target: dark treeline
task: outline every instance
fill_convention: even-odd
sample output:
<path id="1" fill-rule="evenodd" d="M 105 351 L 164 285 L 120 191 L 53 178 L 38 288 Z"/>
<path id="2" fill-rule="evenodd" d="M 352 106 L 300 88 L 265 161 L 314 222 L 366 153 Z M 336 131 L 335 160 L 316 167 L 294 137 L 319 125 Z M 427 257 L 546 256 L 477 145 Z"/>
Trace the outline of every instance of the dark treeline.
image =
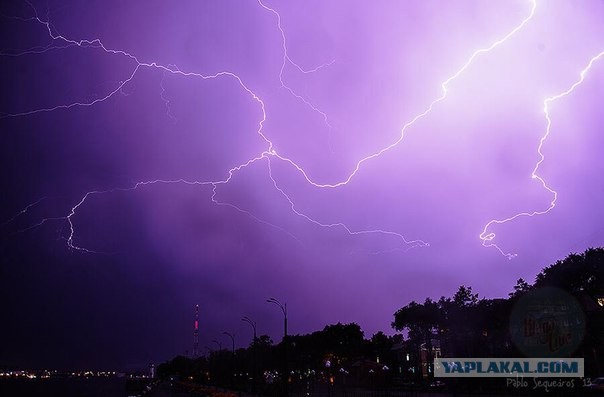
<path id="1" fill-rule="evenodd" d="M 335 388 L 366 388 L 447 387 L 433 377 L 434 357 L 524 357 L 531 356 L 515 337 L 514 325 L 516 313 L 526 306 L 527 299 L 539 291 L 547 291 L 565 302 L 559 306 L 564 309 L 575 307 L 582 323 L 563 339 L 555 334 L 541 335 L 542 339 L 552 338 L 550 358 L 561 352 L 568 356 L 585 358 L 585 376 L 602 376 L 604 367 L 604 248 L 589 249 L 581 254 L 574 254 L 543 269 L 532 284 L 520 278 L 506 298 L 492 299 L 481 298 L 468 286 L 462 285 L 452 297 L 427 298 L 421 303 L 411 302 L 394 313 L 393 328 L 398 334 L 389 337 L 381 331 L 367 338 L 357 323 L 328 325 L 322 330 L 304 335 L 291 335 L 276 345 L 267 334 L 260 336 L 246 348 L 237 349 L 234 354 L 226 349 L 211 352 L 199 358 L 178 357 L 158 367 L 159 377 L 193 381 L 202 384 L 220 385 L 231 388 L 262 391 L 270 394 L 270 390 L 283 390 L 284 380 L 293 389 Z M 530 331 L 522 317 L 516 328 Z"/>
<path id="2" fill-rule="evenodd" d="M 287 364 L 288 382 L 297 387 L 319 387 L 345 383 L 351 387 L 366 385 L 380 386 L 389 382 L 393 373 L 392 367 L 396 362 L 396 356 L 393 350 L 394 344 L 403 342 L 403 335 L 387 336 L 382 332 L 378 332 L 367 340 L 359 325 L 354 323 L 344 324 L 339 323 L 306 335 L 293 335 L 275 345 L 268 335 L 260 336 L 246 348 L 237 349 L 234 355 L 230 350 L 224 349 L 210 352 L 202 357 L 190 358 L 179 356 L 158 367 L 158 375 L 163 378 L 176 377 L 180 380 L 192 380 L 200 383 L 251 390 L 255 389 L 264 390 L 279 389 L 283 381 L 284 368 Z"/>
<path id="3" fill-rule="evenodd" d="M 471 287 L 461 286 L 451 298 L 442 297 L 436 301 L 428 298 L 422 303 L 412 302 L 397 311 L 394 315 L 393 327 L 398 330 L 406 330 L 408 334 L 407 342 L 412 351 L 423 347 L 428 350 L 434 350 L 447 357 L 523 357 L 527 355 L 513 338 L 514 312 L 523 302 L 523 298 L 534 292 L 550 288 L 556 296 L 567 293 L 571 300 L 567 305 L 576 305 L 584 325 L 576 330 L 577 343 L 569 352 L 574 357 L 581 357 L 585 359 L 587 376 L 600 376 L 603 369 L 604 327 L 604 249 L 589 249 L 582 254 L 572 254 L 565 259 L 543 269 L 536 277 L 534 284 L 530 284 L 523 279 L 519 279 L 507 299 L 481 299 L 473 292 Z M 556 346 L 552 346 L 552 354 L 556 353 Z M 553 337 L 557 335 L 543 335 L 543 338 Z M 518 327 L 522 328 L 526 324 L 520 323 Z"/>

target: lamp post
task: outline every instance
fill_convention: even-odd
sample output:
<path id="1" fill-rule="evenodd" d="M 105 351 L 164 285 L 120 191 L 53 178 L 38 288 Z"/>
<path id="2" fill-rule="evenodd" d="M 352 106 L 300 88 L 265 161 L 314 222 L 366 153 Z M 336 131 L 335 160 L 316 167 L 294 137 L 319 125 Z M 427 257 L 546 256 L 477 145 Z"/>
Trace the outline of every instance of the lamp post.
<path id="1" fill-rule="evenodd" d="M 235 376 L 235 339 L 234 334 L 230 333 L 226 331 L 223 331 L 223 334 L 229 336 L 232 342 L 232 371 L 231 384 L 232 388 L 234 386 Z"/>
<path id="2" fill-rule="evenodd" d="M 268 301 L 266 302 L 275 304 L 280 307 L 280 308 L 283 313 L 284 317 L 284 339 L 287 338 L 288 334 L 287 325 L 288 324 L 287 319 L 287 303 L 283 304 L 273 297 L 270 298 L 266 300 Z"/>
<path id="3" fill-rule="evenodd" d="M 253 329 L 254 342 L 254 344 L 257 337 L 257 333 L 256 322 L 252 320 L 247 316 L 244 316 L 241 320 L 250 324 Z"/>
<path id="4" fill-rule="evenodd" d="M 212 341 L 212 342 L 217 344 L 219 348 L 219 351 L 223 350 L 222 349 L 222 344 L 218 341 L 215 339 L 213 340 Z"/>
<path id="5" fill-rule="evenodd" d="M 208 357 L 207 361 L 208 367 L 208 382 L 211 382 L 212 379 L 211 378 L 213 374 L 212 367 L 212 355 L 213 351 L 210 347 L 206 346 L 204 346 L 208 353 Z"/>
<path id="6" fill-rule="evenodd" d="M 228 335 L 232 342 L 232 353 L 234 356 L 235 352 L 235 341 L 234 334 L 230 333 L 226 331 L 223 331 L 223 334 Z"/>
<path id="7" fill-rule="evenodd" d="M 216 369 L 216 376 L 218 380 L 218 377 L 222 378 L 222 357 L 221 359 L 222 351 L 222 343 L 215 339 L 211 341 L 216 344 L 219 348 L 219 349 L 214 360 L 214 365 Z"/>
<path id="8" fill-rule="evenodd" d="M 248 323 L 253 329 L 253 333 L 252 356 L 252 392 L 255 393 L 256 391 L 256 349 L 257 333 L 256 322 L 252 320 L 247 316 L 244 316 L 241 320 Z"/>
<path id="9" fill-rule="evenodd" d="M 284 351 L 284 371 L 283 375 L 284 387 L 284 395 L 288 397 L 288 385 L 289 381 L 288 366 L 288 344 L 287 339 L 288 333 L 287 308 L 287 304 L 282 304 L 280 301 L 273 297 L 270 297 L 266 302 L 277 305 L 281 310 L 284 316 L 284 335 L 283 339 Z"/>

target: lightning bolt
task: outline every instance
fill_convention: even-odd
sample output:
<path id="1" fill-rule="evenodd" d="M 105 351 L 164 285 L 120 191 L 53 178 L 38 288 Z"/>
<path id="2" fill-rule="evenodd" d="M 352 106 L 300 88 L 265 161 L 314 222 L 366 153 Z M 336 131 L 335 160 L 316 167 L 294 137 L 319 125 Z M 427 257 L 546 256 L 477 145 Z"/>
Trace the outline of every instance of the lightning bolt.
<path id="1" fill-rule="evenodd" d="M 496 236 L 495 232 L 490 232 L 489 228 L 496 223 L 497 225 L 506 223 L 522 217 L 532 217 L 546 214 L 552 210 L 556 205 L 558 194 L 538 173 L 540 165 L 546 160 L 542 150 L 545 142 L 550 134 L 552 122 L 550 114 L 549 105 L 553 102 L 569 95 L 580 85 L 584 82 L 587 74 L 594 63 L 604 56 L 604 51 L 591 58 L 585 68 L 579 73 L 579 79 L 563 92 L 546 98 L 543 102 L 543 111 L 546 121 L 545 133 L 541 137 L 537 149 L 538 159 L 531 173 L 531 178 L 537 180 L 541 185 L 552 197 L 548 207 L 543 210 L 537 210 L 530 212 L 521 212 L 504 219 L 494 219 L 488 222 L 484 227 L 479 237 L 482 241 L 482 245 L 486 247 L 493 247 L 503 255 L 509 259 L 513 259 L 517 254 L 504 252 L 498 245 L 492 242 Z"/>
<path id="2" fill-rule="evenodd" d="M 435 105 L 442 101 L 447 97 L 449 90 L 449 85 L 463 73 L 480 54 L 488 53 L 508 40 L 519 31 L 533 18 L 536 8 L 536 0 L 531 0 L 531 9 L 529 15 L 517 26 L 502 38 L 496 41 L 489 46 L 475 51 L 463 65 L 452 75 L 441 84 L 441 95 L 432 101 L 424 111 L 418 114 L 402 126 L 399 137 L 396 141 L 374 153 L 367 156 L 359 160 L 351 173 L 344 180 L 334 183 L 328 183 L 324 184 L 313 181 L 304 169 L 291 159 L 276 153 L 273 154 L 283 161 L 288 163 L 296 169 L 303 177 L 307 182 L 318 188 L 335 188 L 346 185 L 356 176 L 362 165 L 368 161 L 379 157 L 386 152 L 396 147 L 403 141 L 406 131 L 427 115 L 431 113 Z"/>
<path id="3" fill-rule="evenodd" d="M 222 206 L 227 206 L 250 216 L 254 219 L 264 224 L 285 232 L 299 242 L 299 239 L 282 228 L 269 222 L 263 220 L 255 216 L 249 212 L 232 204 L 220 202 L 216 197 L 218 186 L 228 184 L 237 172 L 252 165 L 266 156 L 264 155 L 251 159 L 244 163 L 230 169 L 226 178 L 222 180 L 212 181 L 192 181 L 183 179 L 167 180 L 158 179 L 154 180 L 138 182 L 134 185 L 128 188 L 117 188 L 101 191 L 90 191 L 85 194 L 76 205 L 72 207 L 71 212 L 63 219 L 67 221 L 69 226 L 70 232 L 67 238 L 67 244 L 69 248 L 88 253 L 100 253 L 74 244 L 74 240 L 75 230 L 72 218 L 76 215 L 77 210 L 85 203 L 88 198 L 94 195 L 99 195 L 120 192 L 130 192 L 146 186 L 158 184 L 183 184 L 193 186 L 212 186 L 212 191 L 211 200 L 214 204 Z"/>
<path id="4" fill-rule="evenodd" d="M 331 129 L 332 127 L 329 122 L 327 114 L 309 101 L 309 100 L 297 93 L 284 82 L 284 74 L 285 68 L 288 63 L 304 74 L 308 74 L 316 72 L 324 68 L 332 65 L 335 61 L 334 59 L 330 62 L 322 64 L 312 69 L 306 70 L 291 59 L 288 53 L 287 42 L 285 32 L 282 27 L 281 16 L 276 10 L 264 4 L 262 0 L 257 0 L 259 5 L 264 9 L 274 14 L 277 19 L 277 26 L 282 39 L 282 51 L 283 53 L 282 62 L 279 73 L 279 80 L 282 88 L 286 90 L 294 97 L 302 102 L 315 112 L 321 115 L 326 125 Z"/>
<path id="5" fill-rule="evenodd" d="M 43 201 L 47 199 L 47 197 L 43 197 L 25 207 L 20 211 L 10 218 L 0 224 L 0 226 L 4 226 L 8 225 L 13 222 L 19 217 L 22 215 L 26 214 L 30 209 L 36 206 Z"/>
<path id="6" fill-rule="evenodd" d="M 166 114 L 175 124 L 177 120 L 175 117 L 172 113 L 170 102 L 170 100 L 164 96 L 166 90 L 164 86 L 164 80 L 166 76 L 166 72 L 164 71 L 162 75 L 162 78 L 160 82 L 160 86 L 161 90 L 160 95 L 161 99 L 164 101 L 166 110 Z M 168 65 L 169 67 L 172 65 Z"/>
<path id="7" fill-rule="evenodd" d="M 402 235 L 395 232 L 383 230 L 353 230 L 345 224 L 341 222 L 333 223 L 323 223 L 313 218 L 298 210 L 294 202 L 284 190 L 279 186 L 272 173 L 270 158 L 268 158 L 268 174 L 275 188 L 285 199 L 289 204 L 290 208 L 293 213 L 311 223 L 323 228 L 341 228 L 347 232 L 350 236 L 360 235 L 377 234 L 393 236 L 401 240 L 403 244 L 411 248 L 429 246 L 429 244 L 421 240 L 415 240 L 409 241 Z"/>
<path id="8" fill-rule="evenodd" d="M 136 190 L 145 186 L 159 184 L 178 184 L 212 186 L 211 201 L 217 205 L 229 207 L 249 216 L 259 222 L 277 229 L 287 234 L 301 243 L 297 237 L 278 226 L 257 217 L 250 212 L 232 204 L 219 201 L 216 197 L 218 186 L 229 183 L 236 172 L 260 160 L 276 155 L 272 141 L 263 133 L 263 125 L 266 120 L 265 103 L 243 81 L 236 73 L 224 71 L 209 75 L 183 71 L 173 64 L 165 66 L 154 62 L 142 62 L 134 55 L 126 51 L 107 48 L 100 39 L 88 40 L 75 40 L 56 33 L 48 19 L 42 21 L 33 5 L 28 2 L 35 16 L 31 18 L 18 18 L 22 20 L 34 21 L 44 26 L 52 41 L 62 43 L 62 45 L 50 45 L 40 49 L 31 49 L 11 55 L 17 56 L 73 47 L 100 49 L 108 54 L 124 56 L 134 61 L 135 65 L 130 75 L 105 96 L 95 98 L 87 102 L 75 102 L 10 114 L 4 114 L 0 118 L 29 116 L 34 114 L 74 108 L 92 106 L 105 101 L 122 91 L 127 84 L 134 79 L 141 67 L 160 69 L 163 74 L 160 83 L 161 92 L 160 97 L 165 103 L 167 116 L 174 120 L 168 99 L 164 96 L 165 90 L 163 83 L 166 74 L 205 79 L 213 79 L 221 77 L 231 77 L 260 105 L 262 115 L 256 133 L 267 143 L 267 149 L 256 157 L 230 169 L 225 179 L 213 181 L 191 181 L 182 179 L 141 181 L 130 187 L 87 191 L 66 216 L 45 218 L 36 224 L 21 231 L 25 231 L 42 225 L 50 221 L 61 220 L 68 222 L 69 233 L 66 239 L 68 248 L 87 253 L 101 253 L 76 244 L 74 218 L 81 207 L 93 196 Z M 298 94 L 285 83 L 283 75 L 288 62 L 304 74 L 313 73 L 334 63 L 333 61 L 309 70 L 304 69 L 289 57 L 285 33 L 281 25 L 281 16 L 277 11 L 258 0 L 258 4 L 264 9 L 274 14 L 277 18 L 277 26 L 282 38 L 283 59 L 279 75 L 281 86 L 316 112 L 322 115 L 328 125 L 327 115 Z M 315 225 L 327 228 L 340 227 L 351 235 L 366 234 L 383 234 L 397 237 L 405 244 L 416 246 L 428 245 L 420 240 L 407 241 L 400 233 L 382 230 L 353 231 L 343 223 L 331 224 L 322 223 L 298 211 L 289 197 L 278 185 L 271 172 L 269 176 L 278 192 L 289 201 L 293 212 Z M 37 203 L 28 206 L 23 212 Z"/>
<path id="9" fill-rule="evenodd" d="M 44 26 L 53 44 L 45 47 L 39 47 L 19 52 L 6 52 L 12 56 L 19 56 L 28 53 L 39 53 L 71 47 L 100 50 L 108 54 L 126 57 L 134 62 L 134 66 L 129 75 L 107 94 L 84 102 L 75 102 L 9 114 L 3 114 L 0 118 L 29 116 L 38 113 L 92 106 L 110 99 L 117 93 L 123 92 L 123 88 L 134 79 L 141 68 L 153 68 L 163 72 L 160 97 L 166 105 L 167 116 L 171 117 L 169 102 L 164 96 L 163 78 L 168 74 L 176 75 L 185 78 L 198 78 L 204 80 L 222 78 L 228 78 L 236 82 L 259 106 L 261 114 L 256 133 L 267 145 L 266 150 L 243 163 L 228 170 L 226 179 L 212 181 L 190 181 L 182 179 L 168 180 L 154 180 L 139 182 L 129 188 L 118 188 L 100 191 L 96 190 L 87 192 L 71 209 L 70 213 L 64 217 L 44 218 L 38 225 L 51 220 L 62 219 L 69 224 L 69 234 L 66 240 L 69 248 L 84 252 L 96 252 L 75 244 L 75 229 L 73 220 L 78 210 L 92 196 L 111 193 L 132 191 L 144 186 L 159 184 L 179 184 L 212 186 L 211 200 L 214 204 L 230 207 L 272 227 L 283 230 L 278 226 L 256 217 L 249 212 L 232 204 L 220 202 L 216 197 L 219 186 L 230 182 L 236 172 L 261 160 L 267 160 L 268 174 L 275 189 L 289 204 L 291 210 L 294 214 L 319 227 L 332 229 L 339 228 L 351 235 L 381 234 L 397 238 L 407 247 L 428 246 L 423 240 L 408 240 L 401 234 L 385 230 L 355 230 L 343 223 L 323 223 L 298 210 L 293 200 L 279 185 L 272 172 L 271 161 L 273 157 L 292 166 L 311 185 L 318 188 L 336 188 L 349 184 L 365 163 L 380 156 L 401 143 L 408 129 L 430 114 L 437 104 L 447 98 L 450 84 L 469 68 L 476 57 L 491 51 L 508 40 L 525 26 L 533 17 L 536 7 L 536 0 L 531 0 L 531 9 L 529 15 L 503 37 L 487 47 L 474 51 L 465 63 L 453 74 L 441 84 L 441 94 L 428 105 L 423 112 L 419 113 L 401 127 L 399 139 L 378 151 L 359 160 L 350 174 L 342 181 L 331 183 L 319 183 L 313 180 L 304 169 L 293 160 L 277 152 L 272 141 L 264 134 L 264 125 L 267 116 L 264 101 L 246 85 L 236 73 L 229 71 L 222 71 L 212 74 L 184 71 L 172 64 L 165 66 L 156 62 L 143 62 L 127 51 L 108 48 L 99 39 L 89 40 L 75 40 L 61 35 L 53 27 L 48 18 L 44 20 L 40 18 L 34 6 L 28 2 L 34 13 L 34 17 L 21 19 L 36 22 Z M 284 77 L 286 66 L 291 65 L 303 74 L 314 73 L 333 64 L 333 61 L 308 70 L 303 68 L 289 57 L 285 32 L 282 27 L 281 16 L 275 9 L 268 6 L 261 0 L 257 0 L 258 5 L 275 16 L 282 41 L 282 61 L 279 73 L 279 79 L 281 86 L 297 99 L 322 116 L 327 126 L 330 127 L 327 114 L 296 92 L 286 84 Z"/>

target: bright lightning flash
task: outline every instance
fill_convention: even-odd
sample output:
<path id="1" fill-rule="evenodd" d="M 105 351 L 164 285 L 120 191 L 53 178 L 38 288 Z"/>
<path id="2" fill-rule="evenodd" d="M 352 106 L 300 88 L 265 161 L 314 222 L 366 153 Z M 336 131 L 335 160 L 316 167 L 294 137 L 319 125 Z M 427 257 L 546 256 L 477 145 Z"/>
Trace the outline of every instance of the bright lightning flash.
<path id="1" fill-rule="evenodd" d="M 163 65 L 153 61 L 144 62 L 129 52 L 106 47 L 100 39 L 86 40 L 76 40 L 56 33 L 49 20 L 40 18 L 34 6 L 28 2 L 35 15 L 30 18 L 13 17 L 23 21 L 32 21 L 44 26 L 53 45 L 38 47 L 19 52 L 0 52 L 0 56 L 17 56 L 57 51 L 70 47 L 89 48 L 99 49 L 110 55 L 126 57 L 135 63 L 128 77 L 122 81 L 107 95 L 85 102 L 77 102 L 62 104 L 51 107 L 24 111 L 12 114 L 3 114 L 0 118 L 26 116 L 44 112 L 50 112 L 84 106 L 93 106 L 109 99 L 123 90 L 124 86 L 133 80 L 141 68 L 155 68 L 163 73 L 160 85 L 161 91 L 160 96 L 165 104 L 167 116 L 174 120 L 170 107 L 170 103 L 165 96 L 164 77 L 169 74 L 185 78 L 196 78 L 204 80 L 223 78 L 230 79 L 240 86 L 244 93 L 257 103 L 261 113 L 256 133 L 266 144 L 266 149 L 255 156 L 228 170 L 224 178 L 211 181 L 193 181 L 181 179 L 141 181 L 128 188 L 116 188 L 102 191 L 98 190 L 89 191 L 72 207 L 70 213 L 63 217 L 47 218 L 29 228 L 38 226 L 48 221 L 62 219 L 69 224 L 69 235 L 66 239 L 68 247 L 85 252 L 94 252 L 74 243 L 75 229 L 73 221 L 78 209 L 92 196 L 120 192 L 132 191 L 146 186 L 160 184 L 180 184 L 210 186 L 212 190 L 211 200 L 214 204 L 227 206 L 247 215 L 260 222 L 280 230 L 295 238 L 297 238 L 278 226 L 263 220 L 246 210 L 231 204 L 218 201 L 216 197 L 218 187 L 229 183 L 235 173 L 258 162 L 266 162 L 269 177 L 275 189 L 288 204 L 294 214 L 321 228 L 340 228 L 350 235 L 377 234 L 398 238 L 406 248 L 428 246 L 426 242 L 417 239 L 409 240 L 399 233 L 385 230 L 355 230 L 342 222 L 328 223 L 319 221 L 304 213 L 300 212 L 292 199 L 279 184 L 272 172 L 271 159 L 276 159 L 293 167 L 307 183 L 316 188 L 338 188 L 351 182 L 365 163 L 372 159 L 376 159 L 402 142 L 408 129 L 430 114 L 436 105 L 447 98 L 451 83 L 467 70 L 477 57 L 490 52 L 507 41 L 524 27 L 534 16 L 537 4 L 536 0 L 530 0 L 531 9 L 527 16 L 507 34 L 487 47 L 476 50 L 459 69 L 441 84 L 441 94 L 431 102 L 424 110 L 402 126 L 397 140 L 377 151 L 358 160 L 352 172 L 342 180 L 330 183 L 320 183 L 312 179 L 302 166 L 292 159 L 277 152 L 272 141 L 265 135 L 264 127 L 267 117 L 265 103 L 235 72 L 223 71 L 212 74 L 184 71 L 173 64 Z M 581 83 L 592 64 L 604 54 L 600 53 L 590 61 L 589 65 L 582 71 L 580 80 L 563 93 L 547 98 L 544 102 L 544 111 L 547 121 L 547 127 L 537 150 L 539 157 L 532 174 L 553 197 L 549 207 L 544 211 L 524 212 L 502 220 L 492 220 L 484 228 L 480 237 L 483 245 L 497 248 L 504 255 L 511 259 L 514 254 L 505 254 L 493 241 L 495 234 L 488 231 L 490 226 L 511 221 L 519 217 L 539 215 L 549 212 L 555 205 L 557 194 L 537 173 L 540 165 L 545 159 L 541 149 L 550 132 L 551 122 L 548 105 L 553 101 L 569 94 Z M 282 18 L 278 11 L 267 5 L 261 0 L 256 0 L 259 6 L 276 17 L 277 28 L 281 37 L 282 53 L 282 61 L 279 73 L 279 79 L 282 88 L 313 111 L 321 116 L 327 126 L 331 128 L 327 114 L 321 110 L 308 99 L 300 95 L 286 84 L 284 76 L 287 64 L 304 74 L 314 73 L 333 64 L 334 60 L 311 69 L 304 69 L 289 56 L 285 31 L 282 26 Z M 5 223 L 9 223 L 39 203 L 41 199 L 27 207 Z"/>
<path id="2" fill-rule="evenodd" d="M 545 131 L 540 139 L 537 151 L 539 159 L 532 170 L 531 178 L 538 180 L 542 187 L 552 195 L 552 199 L 546 209 L 529 212 L 521 212 L 504 219 L 495 219 L 488 222 L 479 236 L 484 247 L 493 247 L 510 260 L 517 256 L 515 253 L 506 253 L 496 244 L 492 242 L 497 235 L 493 232 L 489 232 L 489 228 L 495 224 L 503 224 L 514 220 L 521 217 L 531 217 L 545 214 L 551 211 L 556 205 L 558 194 L 538 173 L 539 167 L 544 162 L 545 157 L 542 151 L 544 143 L 550 134 L 552 122 L 550 115 L 549 106 L 552 102 L 571 94 L 575 89 L 584 82 L 587 74 L 595 62 L 604 56 L 604 51 L 592 58 L 584 69 L 580 73 L 580 78 L 566 90 L 556 95 L 546 98 L 543 102 L 543 111 L 546 121 L 546 126 Z"/>
<path id="3" fill-rule="evenodd" d="M 86 192 L 66 216 L 45 218 L 41 221 L 20 231 L 29 230 L 51 221 L 61 220 L 66 221 L 69 227 L 69 234 L 66 239 L 68 247 L 81 252 L 100 253 L 76 244 L 75 239 L 76 230 L 73 220 L 79 210 L 91 196 L 136 190 L 150 185 L 163 184 L 179 184 L 211 186 L 212 191 L 211 200 L 215 205 L 227 206 L 251 217 L 257 221 L 280 230 L 300 242 L 297 237 L 280 227 L 259 218 L 250 212 L 232 204 L 218 201 L 216 197 L 218 187 L 229 183 L 236 172 L 261 160 L 268 161 L 269 157 L 277 156 L 273 143 L 264 133 L 263 129 L 266 118 L 265 102 L 249 88 L 237 74 L 229 71 L 223 71 L 208 75 L 200 73 L 183 71 L 173 64 L 163 65 L 156 62 L 143 62 L 130 52 L 106 47 L 100 39 L 88 40 L 75 40 L 56 33 L 50 21 L 40 18 L 34 6 L 28 2 L 35 15 L 30 18 L 13 17 L 22 21 L 33 21 L 44 26 L 52 42 L 60 44 L 34 48 L 19 52 L 0 54 L 7 56 L 21 56 L 27 54 L 38 54 L 72 47 L 100 49 L 108 54 L 127 57 L 135 63 L 134 68 L 126 79 L 119 82 L 118 86 L 106 95 L 86 102 L 74 102 L 46 108 L 35 109 L 11 114 L 3 114 L 0 118 L 15 117 L 22 117 L 40 113 L 71 109 L 77 107 L 89 107 L 108 100 L 116 94 L 121 92 L 126 85 L 133 80 L 141 68 L 158 68 L 163 74 L 160 84 L 161 91 L 160 96 L 166 107 L 166 115 L 174 121 L 169 102 L 165 96 L 164 77 L 168 74 L 176 75 L 181 77 L 198 78 L 205 80 L 221 78 L 231 78 L 260 105 L 261 117 L 256 132 L 265 142 L 267 146 L 266 150 L 254 157 L 228 170 L 225 179 L 209 181 L 193 181 L 181 179 L 141 181 L 128 188 L 116 188 L 105 190 L 94 190 Z M 285 83 L 284 76 L 286 65 L 290 64 L 303 74 L 315 73 L 335 62 L 326 63 L 312 69 L 306 70 L 292 60 L 288 53 L 285 33 L 281 25 L 281 15 L 274 9 L 257 0 L 260 7 L 276 16 L 278 29 L 282 39 L 283 56 L 279 76 L 281 87 L 323 117 L 325 124 L 329 127 L 327 115 L 296 92 Z M 351 235 L 370 233 L 396 237 L 412 247 L 428 245 L 420 240 L 407 241 L 400 233 L 382 230 L 362 230 L 354 231 L 343 223 L 331 224 L 322 223 L 296 210 L 289 196 L 279 187 L 271 173 L 270 177 L 277 191 L 288 200 L 295 214 L 302 217 L 317 226 L 328 228 L 338 226 Z M 38 200 L 4 223 L 9 224 L 42 200 Z"/>

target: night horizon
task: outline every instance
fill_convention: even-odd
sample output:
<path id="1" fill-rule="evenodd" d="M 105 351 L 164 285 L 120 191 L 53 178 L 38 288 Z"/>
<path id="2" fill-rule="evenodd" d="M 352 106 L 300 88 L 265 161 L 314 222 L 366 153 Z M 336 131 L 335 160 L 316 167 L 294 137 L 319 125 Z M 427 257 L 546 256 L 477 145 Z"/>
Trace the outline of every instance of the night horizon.
<path id="1" fill-rule="evenodd" d="M 335 323 L 358 323 L 367 339 L 380 330 L 392 336 L 394 313 L 409 302 L 452 295 L 464 284 L 484 298 L 507 298 L 519 278 L 532 283 L 542 269 L 573 254 L 604 245 L 604 187 L 600 104 L 604 85 L 604 2 L 520 1 L 493 3 L 467 1 L 451 7 L 435 2 L 324 3 L 320 1 L 284 3 L 262 0 L 185 2 L 175 6 L 156 1 L 143 3 L 14 2 L 2 5 L 1 59 L 3 92 L 0 104 L 3 203 L 0 214 L 2 340 L 12 341 L 0 350 L 0 367 L 138 369 L 192 352 L 195 306 L 199 304 L 199 347 L 232 343 L 223 332 L 234 334 L 236 347 L 249 347 L 253 333 L 243 316 L 257 322 L 258 335 L 269 335 L 277 344 L 283 336 L 283 314 L 268 298 L 287 304 L 289 335 L 308 334 Z"/>

